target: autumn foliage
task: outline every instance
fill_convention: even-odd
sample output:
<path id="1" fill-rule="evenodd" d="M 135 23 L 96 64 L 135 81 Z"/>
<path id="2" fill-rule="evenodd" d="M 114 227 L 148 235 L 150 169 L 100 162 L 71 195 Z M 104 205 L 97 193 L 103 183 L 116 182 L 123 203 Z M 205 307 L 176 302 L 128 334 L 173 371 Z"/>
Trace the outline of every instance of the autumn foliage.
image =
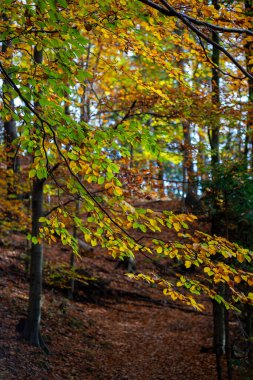
<path id="1" fill-rule="evenodd" d="M 243 226 L 252 232 L 252 215 L 248 210 L 252 205 L 252 97 L 253 66 L 252 47 L 252 6 L 243 1 L 190 1 L 176 2 L 137 0 L 131 2 L 106 0 L 85 2 L 60 0 L 32 1 L 4 0 L 1 5 L 1 32 L 2 50 L 0 54 L 1 92 L 0 108 L 1 112 L 0 220 L 2 235 L 10 231 L 26 233 L 32 249 L 46 243 L 50 245 L 60 241 L 63 246 L 70 246 L 75 255 L 79 255 L 79 238 L 92 247 L 101 246 L 115 259 L 132 258 L 139 255 L 146 257 L 151 263 L 170 267 L 170 276 L 164 276 L 155 269 L 144 273 L 128 274 L 132 279 L 145 281 L 160 288 L 165 296 L 203 311 L 203 294 L 229 309 L 238 311 L 253 303 L 252 240 L 245 237 L 238 226 Z M 147 206 L 148 199 L 165 201 L 172 198 L 175 202 L 184 199 L 180 212 L 167 210 L 155 211 Z M 41 186 L 43 198 L 43 212 L 39 215 L 31 211 L 34 206 L 36 184 Z M 200 230 L 197 220 L 204 215 L 213 228 L 208 232 Z M 37 223 L 39 233 L 34 237 L 30 223 Z M 11 139 L 11 128 L 16 128 L 17 136 Z M 220 284 L 228 290 L 225 295 L 220 293 Z"/>

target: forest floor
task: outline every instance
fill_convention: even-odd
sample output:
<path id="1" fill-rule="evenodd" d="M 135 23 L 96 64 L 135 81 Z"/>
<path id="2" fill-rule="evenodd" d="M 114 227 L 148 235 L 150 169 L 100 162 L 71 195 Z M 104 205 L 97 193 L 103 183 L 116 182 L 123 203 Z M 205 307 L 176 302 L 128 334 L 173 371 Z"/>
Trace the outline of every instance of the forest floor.
<path id="1" fill-rule="evenodd" d="M 0 380 L 52 380 L 68 380 L 72 379 L 89 380 L 216 380 L 216 372 L 215 355 L 209 350 L 203 349 L 212 345 L 212 326 L 211 303 L 204 299 L 206 309 L 204 313 L 199 313 L 185 306 L 174 303 L 163 296 L 159 289 L 150 287 L 146 284 L 129 279 L 122 268 L 116 268 L 116 261 L 99 248 L 82 258 L 81 266 L 85 268 L 86 274 L 100 279 L 94 286 L 79 286 L 75 300 L 69 300 L 61 289 L 45 284 L 43 291 L 42 322 L 42 334 L 50 351 L 48 355 L 22 341 L 16 331 L 17 322 L 26 314 L 28 295 L 28 285 L 25 273 L 24 251 L 26 242 L 24 236 L 18 235 L 10 237 L 8 244 L 0 246 Z M 51 247 L 45 246 L 45 264 L 51 267 L 56 263 L 63 263 L 69 261 L 69 252 L 56 245 Z M 251 378 L 249 373 L 236 371 L 234 380 L 247 380 Z M 142 271 L 143 259 L 137 257 L 137 270 Z"/>

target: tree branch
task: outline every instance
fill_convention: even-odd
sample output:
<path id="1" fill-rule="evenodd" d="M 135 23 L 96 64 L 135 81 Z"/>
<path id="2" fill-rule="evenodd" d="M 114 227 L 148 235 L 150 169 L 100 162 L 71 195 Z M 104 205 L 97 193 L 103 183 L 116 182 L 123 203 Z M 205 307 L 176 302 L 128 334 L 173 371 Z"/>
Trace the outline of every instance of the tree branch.
<path id="1" fill-rule="evenodd" d="M 0 61 L 0 70 L 8 82 L 11 86 L 16 92 L 27 107 L 38 119 L 41 123 L 41 128 L 42 126 L 44 132 L 44 124 L 46 124 L 52 134 L 52 138 L 58 152 L 60 156 L 65 163 L 69 173 L 77 182 L 85 192 L 88 196 L 94 203 L 108 218 L 113 225 L 127 237 L 137 245 L 142 253 L 147 248 L 139 244 L 133 236 L 126 231 L 124 227 L 122 227 L 118 222 L 117 223 L 109 213 L 92 194 L 84 185 L 80 179 L 77 174 L 75 174 L 71 168 L 68 160 L 65 156 L 61 150 L 57 141 L 56 134 L 53 126 L 46 120 L 41 116 L 39 111 L 34 108 L 32 104 L 28 101 L 17 86 L 10 77 L 4 68 Z"/>
<path id="2" fill-rule="evenodd" d="M 130 107 L 123 118 L 113 126 L 113 129 L 116 130 L 120 124 L 122 124 L 130 115 L 131 110 L 133 109 L 136 103 L 136 100 L 135 100 Z"/>
<path id="3" fill-rule="evenodd" d="M 77 200 L 75 199 L 71 199 L 67 201 L 54 207 L 50 210 L 49 211 L 44 213 L 45 218 L 46 217 L 56 210 L 61 207 L 63 207 Z"/>
<path id="4" fill-rule="evenodd" d="M 149 0 L 137 0 L 157 10 L 161 13 L 169 17 L 174 16 L 180 20 L 199 37 L 200 37 L 215 47 L 226 55 L 243 74 L 250 79 L 253 79 L 253 75 L 248 72 L 232 55 L 228 50 L 219 44 L 214 41 L 201 31 L 193 25 L 193 23 L 197 25 L 203 26 L 207 26 L 212 29 L 218 31 L 222 32 L 237 33 L 241 34 L 244 33 L 249 35 L 253 35 L 252 31 L 244 29 L 228 28 L 217 27 L 214 25 L 207 23 L 206 24 L 191 17 L 185 15 L 179 12 L 168 3 L 164 0 L 160 0 L 164 7 L 158 5 Z"/>
<path id="5" fill-rule="evenodd" d="M 235 76 L 229 73 L 224 71 L 218 67 L 214 63 L 208 56 L 206 49 L 200 37 L 198 36 L 199 41 L 202 48 L 206 57 L 207 61 L 213 66 L 220 72 L 224 75 L 226 76 L 226 75 L 231 77 L 231 78 L 240 80 L 243 78 Z"/>

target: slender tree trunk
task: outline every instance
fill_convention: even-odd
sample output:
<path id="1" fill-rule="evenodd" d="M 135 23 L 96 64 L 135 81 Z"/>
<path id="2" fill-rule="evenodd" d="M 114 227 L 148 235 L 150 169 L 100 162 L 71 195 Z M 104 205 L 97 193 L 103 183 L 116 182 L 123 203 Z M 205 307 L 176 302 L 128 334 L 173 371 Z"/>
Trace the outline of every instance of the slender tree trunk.
<path id="1" fill-rule="evenodd" d="M 227 374 L 228 380 L 232 380 L 233 378 L 232 366 L 231 355 L 231 346 L 230 337 L 229 318 L 229 310 L 225 309 L 225 328 L 226 340 L 225 349 L 226 353 L 227 369 Z M 226 293 L 226 298 L 230 297 L 229 296 L 228 288 L 227 285 L 225 289 Z"/>
<path id="2" fill-rule="evenodd" d="M 253 106 L 253 79 L 248 78 L 248 105 L 247 122 L 247 126 L 245 144 L 245 155 L 246 171 L 248 166 L 248 159 L 250 160 L 249 165 L 253 170 Z M 251 358 L 253 354 L 253 309 L 252 305 L 245 305 L 244 310 L 245 323 L 244 327 L 248 342 L 248 354 Z M 252 60 L 253 56 L 253 43 L 252 39 L 246 41 L 245 48 L 245 55 L 247 68 L 248 72 L 253 73 L 253 64 Z M 244 0 L 246 16 L 253 17 L 253 0 Z M 253 27 L 249 30 L 253 31 Z"/>
<path id="3" fill-rule="evenodd" d="M 192 207 L 197 206 L 198 201 L 197 200 L 197 188 L 195 178 L 194 166 L 193 159 L 192 151 L 191 136 L 191 132 L 190 123 L 188 120 L 184 120 L 182 124 L 183 124 L 184 146 L 184 160 L 185 180 L 187 181 L 186 194 L 185 201 L 187 205 Z"/>
<path id="4" fill-rule="evenodd" d="M 214 45 L 213 47 L 212 60 L 215 66 L 212 69 L 212 102 L 214 110 L 218 113 L 220 106 L 220 82 L 219 73 L 218 69 L 220 64 L 220 52 Z M 219 142 L 220 122 L 218 118 L 214 117 L 214 120 L 210 124 L 209 131 L 209 138 L 211 149 L 211 159 L 212 169 L 215 170 L 215 166 L 219 163 Z M 218 33 L 214 32 L 212 34 L 213 41 L 219 44 L 219 37 Z M 218 0 L 213 0 L 212 3 L 216 9 L 219 9 Z"/>
<path id="5" fill-rule="evenodd" d="M 13 146 L 13 142 L 18 136 L 17 132 L 16 123 L 11 114 L 14 109 L 14 101 L 11 94 L 9 85 L 4 78 L 3 85 L 3 97 L 5 105 L 9 111 L 9 116 L 10 116 L 9 120 L 4 120 L 4 139 L 7 155 L 7 174 L 8 190 L 8 194 L 13 193 L 14 189 L 12 189 L 8 180 L 9 172 L 12 171 L 15 173 L 19 172 L 19 165 L 20 167 L 19 161 L 17 157 L 15 157 L 15 147 Z M 4 41 L 2 44 L 2 53 L 6 56 L 8 53 L 8 48 L 11 47 L 11 41 Z M 3 17 L 4 21 L 8 21 L 8 19 L 4 14 Z M 7 59 L 13 59 L 10 55 Z"/>
<path id="6" fill-rule="evenodd" d="M 39 347 L 42 346 L 42 342 L 40 334 L 41 306 L 42 280 L 43 256 L 43 245 L 38 243 L 36 244 L 32 243 L 31 251 L 30 274 L 30 282 L 29 299 L 28 314 L 23 334 L 24 338 L 32 344 Z M 40 226 L 39 219 L 43 214 L 43 187 L 44 181 L 35 179 L 33 184 L 32 195 L 32 236 L 38 236 Z"/>
<path id="7" fill-rule="evenodd" d="M 192 150 L 191 131 L 191 124 L 189 119 L 187 114 L 187 116 L 182 122 L 183 134 L 184 138 L 183 147 L 183 155 L 184 153 L 183 162 L 183 199 L 187 205 L 192 207 L 196 206 L 197 202 L 197 189 L 195 179 L 194 167 Z M 180 60 L 178 64 L 183 73 L 186 71 L 185 64 L 184 60 Z M 179 54 L 182 52 L 182 47 L 178 47 Z M 178 33 L 181 36 L 181 31 L 179 26 Z M 185 199 L 184 197 L 185 194 Z"/>
<path id="8" fill-rule="evenodd" d="M 89 83 L 87 79 L 84 82 L 84 92 L 82 96 L 81 97 L 81 103 L 82 105 L 80 109 L 80 121 L 88 123 L 90 119 L 90 99 L 88 89 L 88 85 Z M 89 41 L 87 48 L 87 53 L 85 61 L 82 61 L 81 64 L 84 69 L 87 70 L 89 69 L 90 60 L 91 50 L 91 44 Z"/>
<path id="9" fill-rule="evenodd" d="M 253 132 L 252 128 L 253 122 L 253 79 L 248 78 L 248 107 L 247 122 L 247 126 L 245 142 L 245 155 L 246 163 L 248 160 L 248 154 L 250 153 L 250 167 L 253 168 Z M 252 61 L 253 55 L 253 44 L 252 40 L 247 40 L 245 47 L 245 55 L 247 68 L 248 72 L 253 73 L 253 65 Z M 252 0 L 245 0 L 245 12 L 247 16 L 253 17 L 253 4 Z M 249 30 L 253 31 L 253 27 Z M 250 146 L 250 152 L 249 150 L 249 144 Z"/>
<path id="10" fill-rule="evenodd" d="M 158 185 L 159 197 L 161 198 L 165 197 L 165 193 L 164 178 L 164 166 L 163 162 L 157 161 L 158 171 Z"/>
<path id="11" fill-rule="evenodd" d="M 69 286 L 70 286 L 68 293 L 68 298 L 72 300 L 73 300 L 75 287 L 75 280 L 72 276 L 70 282 Z M 75 254 L 72 250 L 70 258 L 70 266 L 71 272 L 73 272 L 75 268 Z M 75 213 L 76 216 L 79 217 L 80 209 L 80 201 L 78 200 L 76 200 L 75 205 L 76 210 Z M 75 224 L 74 223 L 73 230 L 73 236 L 76 240 L 77 238 L 77 228 Z"/>
<path id="12" fill-rule="evenodd" d="M 207 158 L 206 153 L 205 155 L 205 150 L 204 145 L 205 147 L 205 141 L 199 126 L 198 134 L 199 138 L 198 150 L 197 159 L 197 163 L 199 175 L 200 182 L 203 184 L 207 178 L 207 173 L 203 170 L 208 167 Z"/>
<path id="13" fill-rule="evenodd" d="M 30 273 L 30 279 L 29 302 L 27 317 L 23 333 L 24 338 L 32 344 L 47 350 L 42 339 L 40 332 L 41 310 L 42 279 L 43 263 L 43 245 L 40 243 L 32 244 L 31 250 Z M 43 192 L 44 180 L 40 180 L 36 177 L 33 182 L 32 195 L 32 237 L 38 237 L 40 225 L 39 219 L 43 216 Z M 34 60 L 36 64 L 41 64 L 43 60 L 43 54 L 42 50 L 38 50 L 35 45 L 34 52 Z M 38 109 L 38 99 L 33 106 Z"/>
<path id="14" fill-rule="evenodd" d="M 132 144 L 130 144 L 130 156 L 129 163 L 129 167 L 131 170 L 134 166 L 134 149 Z"/>
<path id="15" fill-rule="evenodd" d="M 210 124 L 208 132 L 211 149 L 211 161 L 212 175 L 215 176 L 216 168 L 219 163 L 220 158 L 219 155 L 219 145 L 220 123 L 219 117 L 218 115 L 220 107 L 220 80 L 219 76 L 220 56 L 220 51 L 213 45 L 212 60 L 214 65 L 212 69 L 212 101 L 214 112 L 213 111 L 214 117 Z M 217 376 L 218 380 L 222 380 L 223 375 L 222 366 L 222 358 L 226 351 L 226 334 L 225 313 L 225 309 L 224 305 L 213 301 L 213 347 L 216 357 Z M 218 213 L 216 212 L 212 219 L 212 232 L 217 233 L 216 231 L 218 223 L 217 217 Z M 225 284 L 220 283 L 215 290 L 223 297 L 225 297 Z M 213 31 L 212 36 L 213 41 L 219 44 L 220 41 L 218 33 L 214 32 Z M 219 10 L 219 0 L 212 0 L 212 4 L 216 10 Z M 214 203 L 216 206 L 216 201 L 217 195 L 215 195 Z"/>
<path id="16" fill-rule="evenodd" d="M 151 192 L 156 191 L 156 182 L 153 178 L 155 175 L 155 170 L 154 165 L 152 160 L 150 160 L 149 159 L 148 164 L 150 175 L 150 190 L 153 191 Z"/>
<path id="17" fill-rule="evenodd" d="M 225 353 L 226 339 L 225 315 L 225 308 L 223 304 L 220 304 L 213 300 L 213 344 L 214 352 L 216 356 L 216 360 L 217 376 L 218 380 L 222 380 L 222 358 Z M 216 290 L 223 297 L 225 297 L 224 284 L 219 284 Z"/>

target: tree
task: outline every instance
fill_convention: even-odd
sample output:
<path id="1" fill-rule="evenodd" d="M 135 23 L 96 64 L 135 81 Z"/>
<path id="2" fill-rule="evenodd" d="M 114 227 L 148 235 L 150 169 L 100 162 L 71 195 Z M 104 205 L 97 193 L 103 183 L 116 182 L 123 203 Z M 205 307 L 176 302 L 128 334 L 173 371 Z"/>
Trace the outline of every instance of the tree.
<path id="1" fill-rule="evenodd" d="M 121 170 L 134 157 L 141 156 L 143 175 L 138 175 L 138 192 L 144 194 L 147 189 L 144 172 L 147 166 L 153 170 L 153 162 L 171 162 L 174 166 L 182 161 L 182 125 L 185 125 L 185 146 L 191 145 L 189 130 L 192 120 L 202 127 L 214 120 L 207 114 L 213 97 L 218 95 L 219 52 L 223 52 L 226 71 L 232 76 L 229 60 L 237 67 L 238 75 L 242 72 L 249 79 L 251 75 L 220 42 L 217 33 L 253 35 L 249 30 L 232 27 L 228 21 L 222 26 L 208 23 L 211 11 L 220 22 L 217 10 L 204 3 L 200 20 L 176 10 L 163 0 L 162 5 L 144 0 L 128 4 L 123 0 L 115 4 L 111 1 L 89 2 L 82 8 L 75 2 L 49 0 L 42 2 L 27 2 L 13 20 L 15 27 L 8 21 L 2 28 L 4 42 L 11 40 L 15 51 L 15 64 L 11 64 L 4 53 L 0 66 L 1 76 L 20 100 L 10 112 L 17 121 L 20 135 L 18 139 L 20 156 L 30 155 L 33 159 L 29 166 L 28 180 L 33 184 L 32 245 L 31 279 L 28 315 L 24 335 L 32 344 L 44 346 L 40 334 L 40 303 L 42 272 L 42 240 L 53 243 L 58 237 L 64 245 L 69 244 L 77 253 L 77 238 L 70 233 L 69 224 L 75 225 L 87 243 L 93 246 L 100 244 L 115 258 L 133 257 L 137 252 L 151 259 L 163 257 L 183 263 L 187 269 L 193 265 L 199 269 L 199 279 L 176 274 L 173 281 L 144 274 L 132 277 L 159 285 L 167 296 L 202 310 L 203 306 L 194 296 L 202 293 L 234 310 L 237 301 L 252 302 L 252 292 L 239 292 L 236 283 L 252 284 L 252 274 L 242 270 L 237 262 L 253 260 L 251 252 L 220 237 L 213 237 L 199 232 L 189 233 L 188 228 L 196 218 L 189 214 L 157 213 L 149 209 L 135 208 L 123 197 L 127 194 L 128 178 L 124 173 L 135 176 L 134 167 Z M 210 77 L 212 67 L 214 90 L 211 97 L 204 84 L 202 88 L 198 84 L 188 85 L 195 78 L 192 74 L 195 61 L 189 67 L 189 74 L 176 62 L 193 59 L 194 54 L 201 60 L 199 75 Z M 43 186 L 46 180 L 59 194 L 52 209 L 43 214 Z M 212 130 L 212 167 L 217 163 L 219 125 L 215 124 Z M 232 295 L 228 301 L 211 285 L 228 284 Z M 11 4 L 7 0 L 2 6 L 7 16 L 20 3 Z M 162 239 L 161 232 L 167 229 L 173 231 L 175 237 L 172 241 Z M 67 207 L 72 202 L 80 202 L 82 215 Z M 177 20 L 190 30 L 183 29 L 182 36 L 178 35 Z M 190 161 L 188 175 L 193 179 L 193 161 L 185 154 Z M 220 106 L 212 100 L 217 112 L 216 120 L 220 120 Z M 208 52 L 209 45 L 213 46 L 213 58 Z M 190 7 L 191 12 L 196 12 L 195 2 Z M 205 32 L 209 28 L 213 32 L 212 38 Z M 171 145 L 173 150 L 171 156 L 167 150 Z M 11 76 L 7 67 L 16 74 Z M 204 61 L 209 69 L 204 71 Z M 84 67 L 85 57 L 89 64 Z M 136 238 L 135 231 L 142 235 Z M 193 38 L 188 30 L 195 33 Z M 191 150 L 186 146 L 186 154 Z"/>
<path id="2" fill-rule="evenodd" d="M 29 303 L 27 317 L 23 332 L 24 338 L 34 345 L 44 348 L 44 344 L 40 332 L 41 308 L 42 279 L 43 263 L 43 246 L 38 240 L 33 238 L 32 241 L 30 267 L 30 280 Z M 43 218 L 43 187 L 45 180 L 44 178 L 36 178 L 33 180 L 32 195 L 32 236 L 34 237 L 38 236 L 41 225 L 39 221 L 42 216 Z M 43 61 L 43 54 L 42 49 L 38 49 L 38 45 L 34 47 L 34 65 L 41 65 Z M 39 99 L 36 99 L 34 105 L 35 112 L 39 106 Z M 35 127 L 40 128 L 35 122 Z M 37 12 L 40 11 L 38 7 Z"/>

